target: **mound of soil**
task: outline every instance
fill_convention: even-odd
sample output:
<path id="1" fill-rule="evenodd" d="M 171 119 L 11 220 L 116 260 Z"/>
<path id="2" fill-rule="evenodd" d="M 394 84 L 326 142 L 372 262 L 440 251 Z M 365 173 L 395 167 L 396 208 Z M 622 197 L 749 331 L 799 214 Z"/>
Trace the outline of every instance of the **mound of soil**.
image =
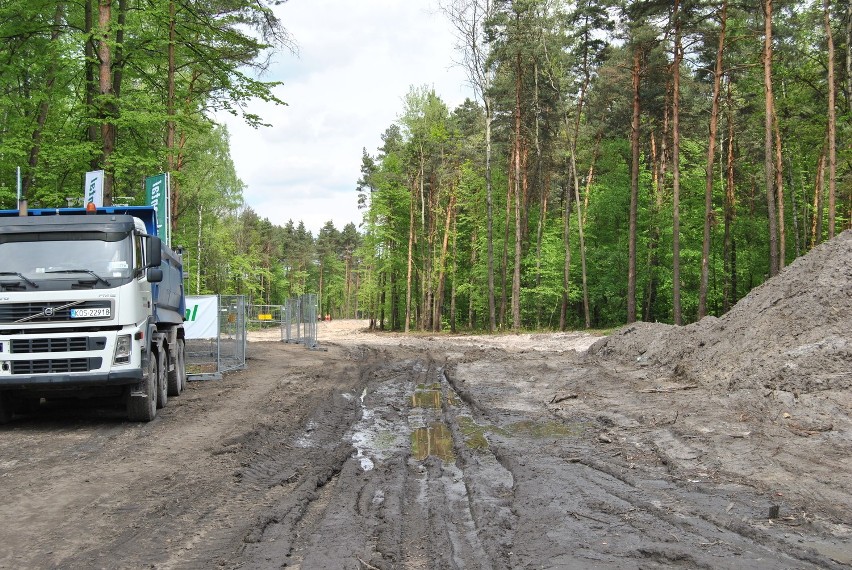
<path id="1" fill-rule="evenodd" d="M 708 317 L 686 327 L 649 323 L 638 323 L 627 326 L 594 344 L 588 352 L 594 358 L 612 359 L 634 365 L 662 367 L 681 380 L 723 390 L 766 388 L 799 394 L 852 387 L 852 230 L 848 230 L 801 257 L 776 276 L 753 290 L 721 318 Z"/>

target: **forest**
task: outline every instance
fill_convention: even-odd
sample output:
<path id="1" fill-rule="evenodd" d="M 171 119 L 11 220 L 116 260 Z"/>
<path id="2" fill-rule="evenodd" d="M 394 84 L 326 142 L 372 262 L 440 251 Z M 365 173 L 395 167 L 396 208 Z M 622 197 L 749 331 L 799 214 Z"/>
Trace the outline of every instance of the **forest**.
<path id="1" fill-rule="evenodd" d="M 295 294 L 318 293 L 321 313 L 338 318 L 361 317 L 382 330 L 544 330 L 610 327 L 639 320 L 684 324 L 725 312 L 739 299 L 798 257 L 852 225 L 852 4 L 834 0 L 734 2 L 727 0 L 442 0 L 438 7 L 455 34 L 457 61 L 465 70 L 477 96 L 452 109 L 428 86 L 411 86 L 396 120 L 383 131 L 381 148 L 363 150 L 360 179 L 354 180 L 352 197 L 363 213 L 363 223 L 338 229 L 329 221 L 314 237 L 300 221 L 278 227 L 247 206 L 231 159 L 227 130 L 215 122 L 216 113 L 229 112 L 260 128 L 276 128 L 245 109 L 253 98 L 282 104 L 277 83 L 258 79 L 274 53 L 297 50 L 274 0 L 4 0 L 0 12 L 0 208 L 16 207 L 15 167 L 22 167 L 22 193 L 32 207 L 60 207 L 81 195 L 82 172 L 105 170 L 105 202 L 142 204 L 144 176 L 171 171 L 173 243 L 184 246 L 189 293 L 245 294 L 253 304 L 279 304 Z"/>

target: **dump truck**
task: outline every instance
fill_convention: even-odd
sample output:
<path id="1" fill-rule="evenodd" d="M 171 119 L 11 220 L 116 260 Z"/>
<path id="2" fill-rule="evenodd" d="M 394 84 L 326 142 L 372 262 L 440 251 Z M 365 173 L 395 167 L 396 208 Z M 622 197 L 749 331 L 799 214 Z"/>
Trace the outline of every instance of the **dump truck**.
<path id="1" fill-rule="evenodd" d="M 170 396 L 179 396 L 186 383 L 184 322 L 185 300 L 181 254 L 168 247 L 157 234 L 156 209 L 146 206 L 84 208 L 0 210 L 0 423 L 9 422 L 15 414 L 29 412 L 48 401 L 63 399 L 111 398 L 125 407 L 129 420 L 143 422 L 153 420 Z"/>

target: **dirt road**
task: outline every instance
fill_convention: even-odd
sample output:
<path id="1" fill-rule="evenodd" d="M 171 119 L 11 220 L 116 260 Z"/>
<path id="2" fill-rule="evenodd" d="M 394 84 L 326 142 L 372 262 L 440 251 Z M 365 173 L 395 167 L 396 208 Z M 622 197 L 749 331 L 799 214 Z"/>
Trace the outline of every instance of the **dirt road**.
<path id="1" fill-rule="evenodd" d="M 789 415 L 794 403 L 761 391 L 733 395 L 661 378 L 647 368 L 628 368 L 586 358 L 584 350 L 596 339 L 579 333 L 487 337 L 407 336 L 366 333 L 361 322 L 322 323 L 318 335 L 325 352 L 272 341 L 248 343 L 248 369 L 215 381 L 193 383 L 149 424 L 130 424 L 108 408 L 45 408 L 0 428 L 0 567 L 5 568 L 664 568 L 840 568 L 852 564 L 849 400 L 838 400 L 832 426 Z M 796 404 L 815 410 L 816 401 Z"/>

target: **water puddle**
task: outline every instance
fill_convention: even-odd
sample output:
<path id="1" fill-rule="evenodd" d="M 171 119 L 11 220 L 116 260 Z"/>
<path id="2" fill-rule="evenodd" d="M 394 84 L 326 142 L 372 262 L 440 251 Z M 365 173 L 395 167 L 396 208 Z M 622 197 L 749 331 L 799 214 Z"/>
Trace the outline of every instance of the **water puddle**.
<path id="1" fill-rule="evenodd" d="M 520 435 L 537 438 L 576 436 L 581 435 L 583 428 L 578 425 L 566 424 L 554 421 L 542 423 L 527 420 L 511 424 L 500 431 L 512 435 Z"/>
<path id="2" fill-rule="evenodd" d="M 371 455 L 375 455 L 376 442 L 377 434 L 373 428 L 374 416 L 373 411 L 367 408 L 364 401 L 367 394 L 366 386 L 359 397 L 359 401 L 362 411 L 362 418 L 358 423 L 354 432 L 351 437 L 351 441 L 356 450 L 353 456 L 359 463 L 361 467 L 364 471 L 370 471 L 376 466 Z"/>
<path id="3" fill-rule="evenodd" d="M 464 437 L 464 442 L 468 449 L 475 450 L 486 450 L 490 447 L 486 434 L 491 433 L 503 436 L 520 436 L 536 438 L 565 437 L 577 436 L 581 434 L 584 428 L 577 424 L 566 424 L 559 422 L 547 422 L 541 423 L 530 421 L 517 422 L 504 427 L 499 427 L 491 425 L 481 425 L 475 422 L 470 416 L 458 416 L 458 424 L 461 432 Z"/>
<path id="4" fill-rule="evenodd" d="M 437 421 L 432 423 L 428 426 L 415 429 L 411 435 L 411 444 L 412 456 L 416 459 L 421 461 L 430 456 L 436 457 L 447 463 L 455 463 L 455 458 L 453 444 L 452 434 L 449 428 L 443 422 Z"/>
<path id="5" fill-rule="evenodd" d="M 411 397 L 411 404 L 412 408 L 418 408 L 440 410 L 444 401 L 450 406 L 457 405 L 456 401 L 452 394 L 443 394 L 441 382 L 431 384 L 418 384 L 415 388 L 415 390 Z"/>
<path id="6" fill-rule="evenodd" d="M 442 399 L 441 391 L 436 390 L 419 390 L 414 392 L 411 397 L 411 405 L 416 408 L 441 409 Z"/>
<path id="7" fill-rule="evenodd" d="M 481 426 L 468 416 L 458 416 L 458 423 L 465 440 L 465 444 L 469 449 L 476 450 L 485 450 L 489 448 L 489 444 L 485 434 L 488 428 L 485 426 Z"/>
<path id="8" fill-rule="evenodd" d="M 317 446 L 313 441 L 313 437 L 314 433 L 317 428 L 316 421 L 310 420 L 305 427 L 305 431 L 294 443 L 297 447 L 304 448 L 309 448 Z"/>

